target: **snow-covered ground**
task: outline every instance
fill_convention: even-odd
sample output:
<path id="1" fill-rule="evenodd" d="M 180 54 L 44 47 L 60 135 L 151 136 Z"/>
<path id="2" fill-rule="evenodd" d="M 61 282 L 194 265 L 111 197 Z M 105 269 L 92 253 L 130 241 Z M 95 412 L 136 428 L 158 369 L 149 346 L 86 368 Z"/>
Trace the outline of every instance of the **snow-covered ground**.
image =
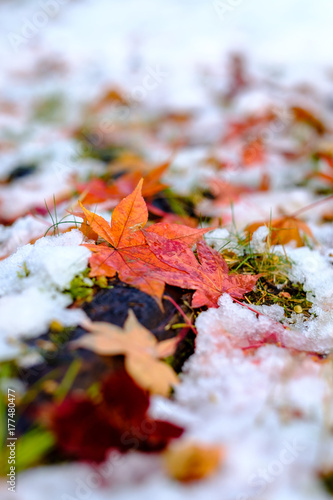
<path id="1" fill-rule="evenodd" d="M 16 219 L 12 226 L 0 226 L 0 258 L 19 250 L 0 263 L 0 355 L 3 360 L 18 352 L 17 339 L 40 335 L 54 318 L 65 324 L 79 324 L 83 316 L 76 311 L 66 309 L 71 299 L 62 293 L 75 275 L 86 267 L 89 251 L 79 246 L 83 237 L 77 230 L 60 236 L 43 238 L 30 245 L 30 241 L 43 236 L 50 223 L 48 214 L 28 215 L 30 209 L 52 202 L 53 194 L 65 200 L 73 171 L 82 175 L 100 167 L 93 159 L 78 160 L 77 142 L 73 141 L 72 130 L 84 123 L 86 107 L 113 84 L 125 89 L 129 98 L 138 99 L 147 113 L 159 108 L 200 110 L 190 132 L 195 146 L 181 149 L 167 178 L 175 189 L 184 193 L 202 182 L 208 182 L 214 173 L 202 162 L 224 130 L 229 113 L 238 116 L 271 102 L 281 109 L 289 99 L 303 99 L 291 85 L 307 82 L 317 89 L 308 99 L 332 124 L 332 87 L 333 3 L 329 0 L 308 1 L 294 0 L 227 0 L 218 2 L 202 0 L 125 0 L 27 1 L 2 1 L 0 7 L 0 179 L 4 180 L 16 165 L 38 161 L 40 170 L 31 177 L 19 180 L 12 186 L 0 185 L 0 216 L 6 222 Z M 333 232 L 330 225 L 317 225 L 318 219 L 333 205 L 327 204 L 308 212 L 307 219 L 318 241 L 315 248 L 286 249 L 294 264 L 289 278 L 304 284 L 317 315 L 304 325 L 299 317 L 292 330 L 279 329 L 274 322 L 232 303 L 228 295 L 221 296 L 219 308 L 202 313 L 197 320 L 198 335 L 195 353 L 187 362 L 173 401 L 155 397 L 151 410 L 152 414 L 186 426 L 188 437 L 204 443 L 222 444 L 227 456 L 216 475 L 193 485 L 181 485 L 167 477 L 157 457 L 130 454 L 125 456 L 111 455 L 106 468 L 94 470 L 85 465 L 73 464 L 35 469 L 22 473 L 18 478 L 16 498 L 20 500 L 146 499 L 279 500 L 323 500 L 331 498 L 322 487 L 316 472 L 333 468 L 332 418 L 333 386 L 332 360 L 313 359 L 300 351 L 330 353 L 333 346 L 333 303 L 332 274 Z M 273 191 L 246 194 L 234 206 L 234 215 L 241 228 L 251 221 L 294 212 L 316 200 L 312 193 L 296 185 L 307 164 L 291 170 L 275 155 L 267 160 Z M 236 108 L 222 116 L 215 111 L 210 95 L 224 85 L 226 58 L 232 50 L 247 54 L 255 78 L 276 81 L 278 89 L 264 86 L 250 90 L 236 102 Z M 275 324 L 277 338 L 291 350 L 265 344 L 251 356 L 239 347 L 263 338 Z M 60 98 L 59 108 L 51 123 L 36 118 L 36 105 L 49 96 Z M 171 151 L 158 142 L 153 143 L 143 134 L 140 145 L 153 160 L 165 158 Z M 250 171 L 230 170 L 227 182 L 255 184 L 262 171 L 254 169 Z M 201 206 L 203 214 L 222 215 L 230 223 L 230 207 Z M 0 486 L 1 498 L 9 500 L 13 495 L 4 484 Z M 222 153 L 234 155 L 238 144 L 224 148 Z M 261 311 L 280 320 L 278 309 Z M 57 209 L 62 216 L 67 208 L 66 202 Z M 21 277 L 27 267 L 30 275 Z"/>

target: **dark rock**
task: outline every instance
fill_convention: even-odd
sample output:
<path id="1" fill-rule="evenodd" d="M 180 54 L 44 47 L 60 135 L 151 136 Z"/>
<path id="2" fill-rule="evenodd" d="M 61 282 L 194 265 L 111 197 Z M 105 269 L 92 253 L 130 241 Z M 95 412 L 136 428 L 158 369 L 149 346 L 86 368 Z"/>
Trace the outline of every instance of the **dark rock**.
<path id="1" fill-rule="evenodd" d="M 169 300 L 163 300 L 163 312 L 152 297 L 141 291 L 120 282 L 117 282 L 112 289 L 102 289 L 98 291 L 93 300 L 83 306 L 83 309 L 92 321 L 105 321 L 116 325 L 122 327 L 128 315 L 129 308 L 133 310 L 139 322 L 148 329 L 154 333 L 159 340 L 174 336 L 174 332 L 165 331 L 165 327 L 172 319 L 176 312 L 176 309 Z M 166 294 L 171 295 L 179 299 L 180 293 L 171 287 L 166 290 Z"/>

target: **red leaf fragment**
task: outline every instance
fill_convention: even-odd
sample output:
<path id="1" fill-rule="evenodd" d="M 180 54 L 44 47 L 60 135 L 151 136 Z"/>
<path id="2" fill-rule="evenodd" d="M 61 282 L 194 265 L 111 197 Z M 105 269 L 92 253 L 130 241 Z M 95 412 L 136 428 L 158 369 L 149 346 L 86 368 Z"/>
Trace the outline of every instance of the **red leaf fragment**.
<path id="1" fill-rule="evenodd" d="M 139 388 L 123 369 L 112 374 L 104 381 L 101 391 L 102 401 L 97 403 L 86 397 L 72 395 L 59 405 L 53 408 L 51 420 L 51 427 L 56 436 L 59 448 L 68 456 L 81 460 L 92 462 L 104 462 L 110 449 L 117 449 L 122 452 L 134 449 L 147 452 L 159 451 L 165 448 L 171 439 L 178 438 L 183 432 L 183 428 L 168 422 L 154 419 L 148 416 L 149 398 L 146 392 Z"/>

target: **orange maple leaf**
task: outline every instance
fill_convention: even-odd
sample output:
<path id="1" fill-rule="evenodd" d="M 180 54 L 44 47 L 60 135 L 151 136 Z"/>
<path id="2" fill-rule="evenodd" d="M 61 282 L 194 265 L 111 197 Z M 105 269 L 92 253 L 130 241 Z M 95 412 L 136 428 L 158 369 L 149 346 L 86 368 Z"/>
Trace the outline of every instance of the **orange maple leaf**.
<path id="1" fill-rule="evenodd" d="M 113 211 L 111 225 L 105 219 L 88 210 L 80 203 L 82 210 L 90 228 L 106 242 L 98 245 L 92 244 L 85 244 L 93 253 L 90 259 L 91 276 L 106 276 L 113 277 L 118 273 L 119 278 L 126 283 L 132 285 L 149 294 L 159 301 L 163 294 L 165 282 L 163 272 L 167 275 L 170 271 L 170 267 L 157 258 L 148 245 L 142 230 L 148 219 L 148 212 L 146 204 L 141 194 L 142 179 L 134 191 L 117 205 Z M 197 229 L 177 224 L 157 223 L 146 229 L 146 234 L 153 234 L 157 237 L 165 237 L 174 241 L 182 241 L 186 249 L 192 246 L 210 229 Z"/>

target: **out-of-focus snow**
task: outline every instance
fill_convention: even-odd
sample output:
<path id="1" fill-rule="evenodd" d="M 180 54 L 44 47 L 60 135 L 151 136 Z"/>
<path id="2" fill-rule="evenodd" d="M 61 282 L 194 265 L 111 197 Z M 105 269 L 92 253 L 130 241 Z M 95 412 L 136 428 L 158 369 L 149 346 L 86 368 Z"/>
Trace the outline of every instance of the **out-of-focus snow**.
<path id="1" fill-rule="evenodd" d="M 2 1 L 0 7 L 0 101 L 1 181 L 19 164 L 36 163 L 39 169 L 31 176 L 0 187 L 0 215 L 7 220 L 24 213 L 12 226 L 0 226 L 0 257 L 17 252 L 0 263 L 0 358 L 13 357 L 18 351 L 17 339 L 42 334 L 54 318 L 69 326 L 82 321 L 80 310 L 66 309 L 72 300 L 63 292 L 74 276 L 86 267 L 89 251 L 79 246 L 83 236 L 76 230 L 58 237 L 45 237 L 30 246 L 25 243 L 44 234 L 51 220 L 25 213 L 60 194 L 74 172 L 84 177 L 91 170 L 98 173 L 100 166 L 92 160 L 82 160 L 72 132 L 84 123 L 86 106 L 113 84 L 119 85 L 132 99 L 140 90 L 147 115 L 157 109 L 194 109 L 198 114 L 190 127 L 191 146 L 179 150 L 166 178 L 175 190 L 185 194 L 207 184 L 217 174 L 204 162 L 212 145 L 217 156 L 235 161 L 240 143 L 220 145 L 227 121 L 273 104 L 282 110 L 292 103 L 302 105 L 305 99 L 292 84 L 315 81 L 317 91 L 308 96 L 306 103 L 331 123 L 332 93 L 331 81 L 333 1 L 267 0 L 125 0 L 27 1 Z M 332 226 L 317 226 L 318 219 L 331 205 L 319 205 L 305 215 L 319 243 L 315 249 L 285 247 L 292 263 L 290 278 L 303 284 L 317 316 L 307 320 L 296 314 L 287 322 L 280 306 L 261 306 L 262 317 L 233 302 L 227 294 L 219 299 L 219 308 L 202 313 L 197 320 L 198 334 L 195 353 L 187 362 L 173 401 L 155 397 L 151 411 L 156 415 L 186 426 L 188 436 L 204 442 L 219 443 L 226 448 L 226 461 L 214 477 L 193 485 L 181 485 L 166 478 L 159 458 L 133 454 L 121 457 L 113 453 L 99 481 L 96 470 L 76 463 L 27 471 L 18 477 L 17 500 L 127 499 L 211 500 L 328 500 L 315 472 L 323 466 L 333 466 L 331 363 L 321 363 L 296 350 L 324 353 L 333 347 Z M 214 248 L 236 248 L 237 241 L 230 231 L 233 216 L 240 232 L 247 223 L 294 212 L 316 200 L 308 190 L 296 186 L 310 166 L 303 162 L 290 169 L 288 162 L 271 153 L 264 164 L 271 181 L 270 191 L 243 194 L 233 205 L 201 205 L 202 215 L 221 216 L 229 228 L 212 231 L 205 238 Z M 231 50 L 243 52 L 253 64 L 252 78 L 260 82 L 235 100 L 232 110 L 217 111 L 211 96 L 222 89 L 227 79 L 226 59 Z M 249 169 L 232 168 L 219 173 L 220 180 L 250 187 L 257 186 L 262 174 L 260 166 Z M 59 101 L 51 124 L 36 117 L 36 105 L 51 97 Z M 162 144 L 146 143 L 139 137 L 136 142 L 154 162 L 171 154 Z M 47 2 L 56 6 L 57 13 L 48 15 L 44 26 L 30 27 Z M 273 145 L 293 148 L 293 139 L 283 132 L 266 136 Z M 264 251 L 265 228 L 259 228 L 252 241 L 254 251 Z M 272 339 L 291 349 L 270 345 L 259 347 L 255 353 L 240 349 L 267 340 Z M 143 84 L 153 71 L 156 85 L 148 90 Z M 1 498 L 10 500 L 13 496 L 1 482 Z"/>
<path id="2" fill-rule="evenodd" d="M 263 346 L 252 355 L 234 347 L 223 330 L 223 325 L 217 328 L 218 310 L 212 309 L 200 315 L 197 322 L 198 332 L 195 353 L 187 362 L 173 402 L 155 396 L 151 410 L 154 415 L 186 426 L 188 438 L 226 447 L 226 461 L 217 474 L 199 483 L 184 485 L 174 482 L 167 478 L 161 466 L 160 458 L 131 454 L 121 457 L 114 453 L 101 468 L 89 469 L 86 465 L 70 464 L 33 470 L 21 474 L 19 500 L 43 500 L 46 490 L 50 500 L 80 498 L 85 494 L 96 500 L 106 500 L 111 495 L 116 500 L 135 497 L 139 500 L 155 497 L 172 500 L 202 499 L 208 496 L 213 500 L 227 499 L 285 500 L 289 498 L 303 500 L 325 500 L 329 499 L 312 472 L 332 459 L 332 438 L 329 433 L 332 403 L 326 399 L 331 389 L 326 365 L 274 345 Z M 234 313 L 231 300 L 226 298 L 220 305 Z"/>

